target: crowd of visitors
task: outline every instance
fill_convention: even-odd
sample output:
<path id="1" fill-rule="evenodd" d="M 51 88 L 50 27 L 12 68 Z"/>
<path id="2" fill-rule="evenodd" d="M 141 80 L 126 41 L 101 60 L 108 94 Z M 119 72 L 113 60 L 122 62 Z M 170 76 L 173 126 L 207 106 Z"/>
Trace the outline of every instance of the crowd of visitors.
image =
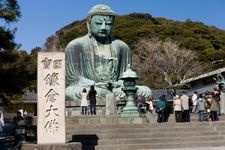
<path id="1" fill-rule="evenodd" d="M 182 95 L 175 95 L 173 98 L 173 110 L 175 117 L 175 121 L 178 122 L 190 122 L 190 113 L 198 113 L 199 118 L 198 118 L 200 122 L 207 121 L 218 121 L 219 119 L 218 115 L 220 115 L 220 95 L 219 90 L 215 87 L 213 91 L 212 92 L 208 91 L 204 93 L 198 94 L 197 91 L 194 91 L 193 95 L 190 97 L 183 92 Z M 166 122 L 165 117 L 167 113 L 165 112 L 167 104 L 160 96 L 159 100 L 155 106 L 156 107 L 156 111 L 158 114 L 158 122 Z"/>
<path id="2" fill-rule="evenodd" d="M 140 103 L 140 102 L 137 103 L 140 113 L 157 113 L 157 122 L 161 123 L 164 122 L 168 122 L 169 116 L 172 113 L 174 113 L 176 123 L 177 122 L 190 122 L 190 113 L 198 113 L 199 119 L 200 122 L 207 121 L 215 121 L 219 120 L 218 114 L 219 116 L 220 114 L 220 107 L 219 103 L 220 99 L 220 93 L 216 86 L 212 92 L 208 91 L 207 92 L 198 94 L 199 93 L 195 90 L 191 96 L 186 95 L 184 91 L 181 95 L 174 95 L 172 101 L 172 108 L 169 104 L 164 94 L 160 96 L 158 101 L 153 103 L 153 99 L 149 98 Z M 81 94 L 82 96 L 81 103 L 81 115 L 85 115 L 90 113 L 92 115 L 96 115 L 96 91 L 92 85 L 87 93 L 87 90 L 85 89 L 84 88 Z"/>
<path id="3" fill-rule="evenodd" d="M 198 119 L 200 122 L 209 121 L 217 121 L 219 120 L 220 110 L 220 94 L 219 90 L 216 86 L 212 91 L 206 91 L 203 93 L 199 93 L 195 90 L 192 95 L 188 95 L 184 92 L 180 95 L 174 95 L 172 100 L 172 104 L 171 106 L 171 101 L 168 102 L 164 94 L 160 96 L 158 101 L 153 102 L 153 100 L 151 99 L 147 99 L 145 103 L 146 107 L 146 110 L 141 109 L 143 110 L 141 112 L 153 113 L 157 113 L 157 122 L 161 123 L 163 122 L 167 122 L 170 114 L 174 112 L 175 121 L 178 122 L 190 122 L 190 115 L 196 113 L 198 113 Z"/>

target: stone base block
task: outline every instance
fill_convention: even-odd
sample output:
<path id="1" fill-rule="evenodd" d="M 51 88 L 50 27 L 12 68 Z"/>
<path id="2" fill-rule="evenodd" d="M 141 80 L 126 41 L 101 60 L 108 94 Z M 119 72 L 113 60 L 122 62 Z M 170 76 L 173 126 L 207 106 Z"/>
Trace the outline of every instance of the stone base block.
<path id="1" fill-rule="evenodd" d="M 33 144 L 23 143 L 21 146 L 21 150 L 82 150 L 82 144 L 77 142 L 71 142 L 73 143 L 57 144 Z"/>
<path id="2" fill-rule="evenodd" d="M 118 124 L 144 124 L 148 123 L 148 120 L 146 118 L 136 117 L 133 117 L 129 118 L 118 118 Z"/>
<path id="3" fill-rule="evenodd" d="M 132 117 L 140 117 L 140 113 L 138 112 L 133 111 L 135 112 L 126 111 L 124 111 L 120 113 L 121 118 L 122 117 L 126 117 L 124 118 L 129 117 L 129 118 Z"/>

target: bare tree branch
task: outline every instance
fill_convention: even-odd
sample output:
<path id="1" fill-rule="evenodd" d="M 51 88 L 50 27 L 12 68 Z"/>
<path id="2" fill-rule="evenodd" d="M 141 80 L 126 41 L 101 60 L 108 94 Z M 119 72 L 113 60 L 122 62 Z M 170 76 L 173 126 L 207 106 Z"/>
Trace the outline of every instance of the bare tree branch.
<path id="1" fill-rule="evenodd" d="M 178 46 L 180 45 L 174 42 L 173 42 L 169 39 L 163 42 L 164 41 L 159 40 L 156 38 L 153 38 L 149 39 L 142 39 L 136 44 L 133 56 L 133 66 L 134 68 L 140 76 L 141 78 L 145 79 L 151 76 L 161 77 L 163 79 L 162 80 L 166 81 L 169 86 L 174 86 L 180 83 L 180 82 L 188 77 L 198 74 L 202 72 L 203 68 L 200 62 L 196 61 L 196 53 L 190 50 L 185 49 Z"/>

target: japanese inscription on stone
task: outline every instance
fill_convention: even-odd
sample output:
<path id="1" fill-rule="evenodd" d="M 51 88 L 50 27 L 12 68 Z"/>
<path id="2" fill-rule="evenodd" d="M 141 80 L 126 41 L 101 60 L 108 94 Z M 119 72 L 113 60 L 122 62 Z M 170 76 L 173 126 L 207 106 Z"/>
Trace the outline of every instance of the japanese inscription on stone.
<path id="1" fill-rule="evenodd" d="M 38 121 L 37 125 L 38 129 L 38 144 L 51 143 L 65 143 L 65 54 L 62 52 L 39 52 L 38 55 Z"/>

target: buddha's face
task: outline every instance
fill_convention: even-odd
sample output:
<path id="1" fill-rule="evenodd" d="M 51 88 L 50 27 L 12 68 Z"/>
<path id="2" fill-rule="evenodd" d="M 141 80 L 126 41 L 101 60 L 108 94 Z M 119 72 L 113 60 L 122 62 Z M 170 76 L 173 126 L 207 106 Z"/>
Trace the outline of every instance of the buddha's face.
<path id="1" fill-rule="evenodd" d="M 113 24 L 114 18 L 113 16 L 105 15 L 95 15 L 91 18 L 90 25 L 90 30 L 92 34 L 95 38 L 104 39 L 108 37 L 110 35 L 111 35 Z"/>

